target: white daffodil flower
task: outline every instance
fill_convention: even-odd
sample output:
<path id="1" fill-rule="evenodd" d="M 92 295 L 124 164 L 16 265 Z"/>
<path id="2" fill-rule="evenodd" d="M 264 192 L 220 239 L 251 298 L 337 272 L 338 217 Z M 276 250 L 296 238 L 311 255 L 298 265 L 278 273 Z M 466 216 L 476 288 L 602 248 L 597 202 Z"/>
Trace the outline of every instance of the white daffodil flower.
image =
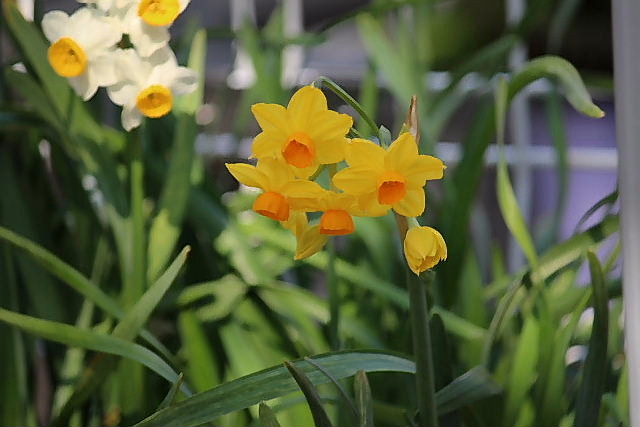
<path id="1" fill-rule="evenodd" d="M 61 11 L 51 11 L 44 15 L 42 22 L 42 29 L 47 39 L 52 43 L 48 51 L 48 59 L 56 73 L 68 79 L 70 84 L 78 95 L 87 100 L 93 96 L 99 86 L 109 86 L 117 82 L 112 59 L 110 54 L 114 51 L 116 44 L 121 40 L 122 34 L 118 33 L 106 19 L 103 13 L 95 9 L 81 8 L 70 16 Z"/>
<path id="2" fill-rule="evenodd" d="M 193 70 L 178 65 L 174 53 L 168 46 L 157 51 L 148 58 L 143 58 L 133 49 L 121 50 L 116 56 L 116 70 L 121 81 L 108 88 L 108 95 L 114 103 L 123 107 L 121 116 L 123 128 L 128 131 L 140 125 L 143 117 L 158 118 L 166 115 L 172 110 L 175 96 L 183 95 L 194 91 L 197 86 L 197 75 Z"/>

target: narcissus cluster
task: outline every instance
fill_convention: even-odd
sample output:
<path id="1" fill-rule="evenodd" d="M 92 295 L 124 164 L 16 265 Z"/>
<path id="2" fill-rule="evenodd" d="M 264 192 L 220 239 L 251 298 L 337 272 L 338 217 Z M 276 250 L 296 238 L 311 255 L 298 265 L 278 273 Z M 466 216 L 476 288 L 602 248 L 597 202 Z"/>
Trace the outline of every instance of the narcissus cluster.
<path id="1" fill-rule="evenodd" d="M 326 97 L 320 89 L 313 86 L 306 86 L 296 91 L 286 108 L 280 105 L 260 103 L 253 106 L 252 111 L 262 130 L 253 143 L 251 157 L 257 159 L 256 167 L 245 163 L 226 164 L 228 170 L 242 184 L 263 190 L 252 207 L 255 212 L 281 222 L 283 226 L 293 231 L 298 241 L 295 259 L 303 259 L 321 250 L 330 236 L 345 235 L 355 231 L 353 216 L 380 217 L 392 210 L 399 215 L 413 218 L 422 215 L 426 207 L 425 188 L 427 181 L 442 178 L 445 166 L 439 158 L 419 154 L 415 138 L 410 132 L 403 133 L 387 148 L 362 138 L 348 139 L 353 122 L 352 117 L 328 109 Z M 405 251 L 410 268 L 417 274 L 432 267 L 446 256 L 446 247 L 439 233 L 430 227 L 418 227 L 409 231 L 405 245 Z M 313 180 L 326 165 L 330 173 L 331 189 L 324 188 Z M 320 212 L 318 223 L 313 224 L 308 221 L 310 212 Z"/>
<path id="2" fill-rule="evenodd" d="M 51 44 L 48 53 L 49 62 L 56 73 L 67 79 L 75 92 L 85 100 L 92 98 L 99 87 L 106 87 L 108 95 L 115 104 L 122 106 L 122 126 L 128 131 L 140 125 L 143 116 L 154 118 L 165 116 L 173 109 L 174 97 L 194 91 L 197 84 L 196 73 L 185 67 L 178 66 L 175 55 L 168 45 L 170 38 L 169 28 L 188 4 L 190 0 L 78 0 L 87 4 L 70 15 L 58 10 L 49 12 L 43 17 L 42 24 L 43 32 Z"/>

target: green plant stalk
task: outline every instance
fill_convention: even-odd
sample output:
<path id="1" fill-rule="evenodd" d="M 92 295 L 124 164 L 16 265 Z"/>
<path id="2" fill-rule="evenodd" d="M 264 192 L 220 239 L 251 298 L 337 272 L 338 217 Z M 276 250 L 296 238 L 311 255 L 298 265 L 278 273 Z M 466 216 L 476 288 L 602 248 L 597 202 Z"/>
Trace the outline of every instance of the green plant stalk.
<path id="1" fill-rule="evenodd" d="M 329 325 L 329 335 L 330 347 L 334 352 L 340 349 L 339 327 L 340 317 L 340 301 L 338 280 L 336 272 L 336 256 L 335 245 L 333 239 L 329 239 L 327 243 L 327 248 L 329 256 L 327 267 L 327 278 L 329 298 L 329 310 L 330 314 Z M 332 179 L 336 172 L 336 165 L 329 165 L 329 171 L 332 190 L 336 190 L 333 185 Z"/>
<path id="2" fill-rule="evenodd" d="M 422 284 L 419 277 L 407 269 L 407 284 L 409 289 L 410 303 L 410 316 L 413 346 L 416 368 L 416 387 L 420 422 L 419 426 L 432 427 L 438 426 L 435 392 L 432 351 L 429 324 L 429 313 L 426 296 L 426 290 L 423 286 L 429 286 L 433 281 L 434 274 L 426 274 L 426 284 Z"/>
<path id="3" fill-rule="evenodd" d="M 380 139 L 379 129 L 374 120 L 370 117 L 362 106 L 350 95 L 336 83 L 327 77 L 321 76 L 314 81 L 313 85 L 317 87 L 324 85 L 332 91 L 353 108 L 355 109 L 360 116 L 369 126 L 374 134 Z"/>

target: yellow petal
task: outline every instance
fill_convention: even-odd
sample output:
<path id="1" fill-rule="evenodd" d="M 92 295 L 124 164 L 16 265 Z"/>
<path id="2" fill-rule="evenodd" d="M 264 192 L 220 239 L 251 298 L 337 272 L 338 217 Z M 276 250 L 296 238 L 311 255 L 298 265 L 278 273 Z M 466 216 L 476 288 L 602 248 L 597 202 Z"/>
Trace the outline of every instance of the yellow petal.
<path id="1" fill-rule="evenodd" d="M 320 251 L 327 243 L 329 236 L 320 234 L 320 225 L 314 225 L 316 226 L 308 227 L 297 239 L 297 245 L 295 257 L 296 260 L 300 260 L 308 257 Z"/>
<path id="2" fill-rule="evenodd" d="M 289 181 L 286 185 L 282 187 L 282 193 L 287 197 L 292 208 L 307 211 L 316 211 L 320 207 L 316 201 L 325 197 L 326 191 L 318 184 L 312 181 L 297 179 L 298 180 Z"/>
<path id="3" fill-rule="evenodd" d="M 366 165 L 374 169 L 382 171 L 384 167 L 385 150 L 376 144 L 370 141 L 364 139 L 356 138 L 351 141 L 347 146 L 346 153 L 346 161 L 351 166 Z"/>
<path id="4" fill-rule="evenodd" d="M 231 164 L 227 163 L 225 165 L 229 171 L 234 177 L 237 180 L 241 183 L 247 186 L 265 189 L 265 186 L 268 186 L 268 179 L 266 175 L 255 167 L 249 164 L 241 163 Z"/>
<path id="5" fill-rule="evenodd" d="M 416 217 L 422 215 L 425 209 L 425 193 L 423 187 L 418 189 L 409 189 L 405 197 L 400 201 L 392 205 L 395 212 L 406 217 Z"/>
<path id="6" fill-rule="evenodd" d="M 387 152 L 385 158 L 385 167 L 390 170 L 401 172 L 409 165 L 413 163 L 418 157 L 418 149 L 416 141 L 412 134 L 406 132 L 401 135 L 392 143 Z"/>
<path id="7" fill-rule="evenodd" d="M 251 110 L 263 131 L 277 134 L 284 138 L 286 138 L 290 132 L 290 128 L 287 111 L 283 106 L 275 104 L 259 103 L 252 106 Z"/>
<path id="8" fill-rule="evenodd" d="M 378 217 L 383 216 L 387 214 L 392 207 L 388 205 L 383 205 L 378 202 L 377 191 L 375 191 L 357 197 L 357 208 L 352 211 L 353 215 L 357 216 L 366 217 Z"/>
<path id="9" fill-rule="evenodd" d="M 282 221 L 281 223 L 283 227 L 290 230 L 298 237 L 308 228 L 308 219 L 306 214 L 304 211 L 291 209 L 289 218 L 285 221 Z"/>
<path id="10" fill-rule="evenodd" d="M 353 124 L 353 119 L 349 116 L 345 114 L 340 114 L 334 111 L 327 110 L 320 112 L 313 116 L 308 128 L 308 133 L 316 147 L 318 159 L 321 164 L 338 163 L 344 159 L 347 140 L 346 136 Z"/>
<path id="11" fill-rule="evenodd" d="M 321 90 L 312 86 L 306 86 L 299 89 L 292 97 L 287 107 L 287 111 L 293 127 L 299 131 L 306 130 L 309 126 L 312 120 L 317 113 L 327 110 L 327 101 L 325 96 Z"/>
<path id="12" fill-rule="evenodd" d="M 333 180 L 334 185 L 341 190 L 349 194 L 360 195 L 374 191 L 377 189 L 379 173 L 364 164 L 359 166 L 353 166 L 345 168 L 334 175 Z"/>
<path id="13" fill-rule="evenodd" d="M 291 167 L 280 159 L 268 158 L 263 158 L 258 161 L 257 168 L 259 170 L 267 177 L 267 186 L 266 190 L 278 192 L 282 193 L 281 189 L 286 183 L 295 179 L 295 175 L 292 167 Z"/>
<path id="14" fill-rule="evenodd" d="M 420 155 L 402 171 L 410 187 L 423 187 L 426 180 L 442 179 L 443 175 L 443 172 L 446 167 L 442 161 L 435 157 L 424 155 Z"/>
<path id="15" fill-rule="evenodd" d="M 257 135 L 254 139 L 252 147 L 252 153 L 251 158 L 256 158 L 261 159 L 267 157 L 275 158 L 280 155 L 281 148 L 285 141 L 278 133 L 270 132 L 265 131 Z"/>

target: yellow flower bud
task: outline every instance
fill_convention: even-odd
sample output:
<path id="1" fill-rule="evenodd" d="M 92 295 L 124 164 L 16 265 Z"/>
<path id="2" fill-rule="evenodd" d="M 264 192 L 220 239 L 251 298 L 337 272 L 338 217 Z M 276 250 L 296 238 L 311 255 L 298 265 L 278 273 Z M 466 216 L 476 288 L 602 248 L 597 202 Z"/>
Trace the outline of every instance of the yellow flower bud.
<path id="1" fill-rule="evenodd" d="M 430 227 L 424 226 L 419 226 L 408 229 L 404 242 L 404 251 L 407 262 L 411 270 L 417 275 L 424 271 L 432 268 L 441 261 L 447 259 L 447 249 L 446 244 L 441 234 L 436 230 Z"/>

